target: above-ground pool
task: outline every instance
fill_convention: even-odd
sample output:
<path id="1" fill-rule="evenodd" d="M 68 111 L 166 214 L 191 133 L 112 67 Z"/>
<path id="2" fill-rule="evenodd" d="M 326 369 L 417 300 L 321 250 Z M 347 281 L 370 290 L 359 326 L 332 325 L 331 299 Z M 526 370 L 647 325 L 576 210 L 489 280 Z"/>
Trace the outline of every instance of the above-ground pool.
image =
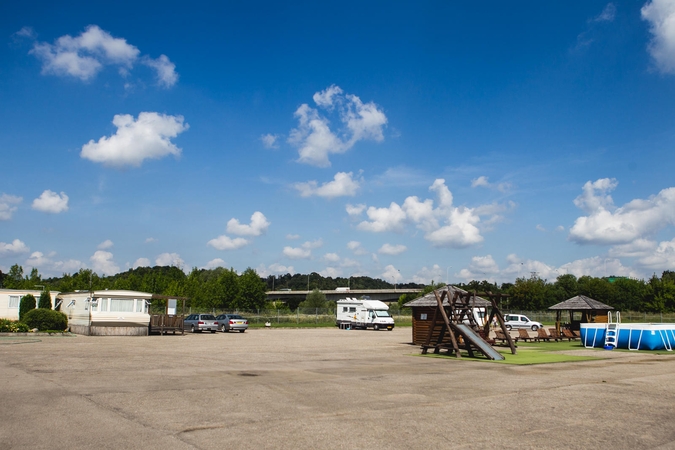
<path id="1" fill-rule="evenodd" d="M 634 350 L 666 350 L 671 351 L 675 343 L 675 323 L 614 323 L 610 324 L 596 323 L 590 323 L 586 324 L 581 324 L 580 335 L 581 333 L 581 343 L 587 347 L 605 347 L 608 327 L 612 326 L 616 326 L 616 348 L 620 348 Z"/>

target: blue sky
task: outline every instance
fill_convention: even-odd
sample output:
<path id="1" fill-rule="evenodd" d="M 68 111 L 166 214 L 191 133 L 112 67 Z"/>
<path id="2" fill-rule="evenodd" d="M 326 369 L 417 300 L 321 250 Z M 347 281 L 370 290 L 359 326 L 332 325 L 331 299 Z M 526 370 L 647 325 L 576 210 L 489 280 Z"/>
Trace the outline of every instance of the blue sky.
<path id="1" fill-rule="evenodd" d="M 256 269 L 260 275 L 318 272 L 327 276 L 367 275 L 395 282 L 467 281 L 480 278 L 503 283 L 533 273 L 550 280 L 561 274 L 644 277 L 675 269 L 675 159 L 672 155 L 675 130 L 675 0 L 645 2 L 558 1 L 396 4 L 389 2 L 258 2 L 184 3 L 118 2 L 114 4 L 5 2 L 0 8 L 0 131 L 0 271 L 18 263 L 51 276 L 88 267 L 103 275 L 147 265 Z"/>

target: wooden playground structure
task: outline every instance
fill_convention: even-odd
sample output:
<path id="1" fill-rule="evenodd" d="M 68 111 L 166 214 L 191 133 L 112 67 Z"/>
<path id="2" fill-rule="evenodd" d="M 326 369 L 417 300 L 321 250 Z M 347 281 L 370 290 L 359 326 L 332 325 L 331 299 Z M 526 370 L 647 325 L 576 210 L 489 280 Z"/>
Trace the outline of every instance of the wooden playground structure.
<path id="1" fill-rule="evenodd" d="M 495 340 L 489 340 L 490 325 L 495 321 L 503 334 L 512 354 L 516 354 L 516 346 L 504 324 L 504 318 L 497 304 L 506 295 L 489 293 L 480 295 L 489 299 L 489 315 L 485 314 L 483 326 L 479 324 L 474 313 L 477 294 L 454 289 L 452 296 L 449 295 L 450 289 L 440 289 L 434 291 L 437 304 L 433 313 L 426 341 L 422 346 L 422 354 L 427 354 L 429 349 L 433 349 L 433 353 L 439 354 L 441 350 L 446 350 L 450 354 L 454 354 L 457 358 L 461 358 L 461 350 L 465 350 L 471 358 L 479 353 L 492 360 L 503 360 L 504 356 L 491 347 Z M 431 342 L 435 336 L 435 342 Z"/>

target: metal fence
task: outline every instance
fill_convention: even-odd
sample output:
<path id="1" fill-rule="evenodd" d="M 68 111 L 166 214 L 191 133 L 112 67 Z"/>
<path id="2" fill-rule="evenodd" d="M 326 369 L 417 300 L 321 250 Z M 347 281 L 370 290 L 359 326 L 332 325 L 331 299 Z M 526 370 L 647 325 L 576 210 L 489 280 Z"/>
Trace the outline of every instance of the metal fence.
<path id="1" fill-rule="evenodd" d="M 626 323 L 671 323 L 675 322 L 675 313 L 650 313 L 631 311 L 620 311 L 621 322 Z M 546 324 L 551 324 L 555 323 L 556 317 L 556 311 L 527 311 L 511 310 L 509 311 L 503 311 L 503 314 L 521 314 L 526 316 L 531 320 L 540 322 Z M 567 311 L 562 311 L 562 317 L 564 321 L 569 317 Z M 612 311 L 613 318 L 615 318 L 615 312 Z"/>
<path id="2" fill-rule="evenodd" d="M 298 308 L 293 311 L 285 309 L 261 309 L 252 311 L 232 310 L 211 310 L 195 308 L 186 308 L 185 314 L 200 313 L 209 313 L 215 316 L 222 314 L 239 314 L 248 319 L 250 326 L 262 326 L 266 323 L 289 326 L 294 325 L 335 325 L 336 321 L 336 313 L 334 308 Z M 389 311 L 397 325 L 404 325 L 412 323 L 412 313 L 410 310 L 404 311 L 393 310 Z M 158 313 L 164 313 L 163 310 Z"/>

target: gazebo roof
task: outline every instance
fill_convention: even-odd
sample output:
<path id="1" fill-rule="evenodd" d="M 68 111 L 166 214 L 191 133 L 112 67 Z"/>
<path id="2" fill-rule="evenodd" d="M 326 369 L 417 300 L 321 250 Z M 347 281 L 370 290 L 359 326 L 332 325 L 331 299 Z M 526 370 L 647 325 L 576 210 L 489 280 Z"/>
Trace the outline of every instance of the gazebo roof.
<path id="1" fill-rule="evenodd" d="M 612 310 L 615 308 L 583 295 L 578 295 L 548 308 L 551 310 L 572 310 L 576 311 L 587 310 Z"/>
<path id="2" fill-rule="evenodd" d="M 437 305 L 437 301 L 434 292 L 432 292 L 404 304 L 403 307 L 432 307 Z M 448 306 L 448 297 L 452 298 L 456 291 L 466 295 L 467 291 L 453 286 L 447 285 L 439 290 L 449 292 L 443 300 L 443 305 Z M 476 296 L 475 299 L 475 306 L 480 307 L 486 307 L 491 305 L 490 302 L 480 297 Z M 474 303 L 474 297 L 470 300 Z"/>

